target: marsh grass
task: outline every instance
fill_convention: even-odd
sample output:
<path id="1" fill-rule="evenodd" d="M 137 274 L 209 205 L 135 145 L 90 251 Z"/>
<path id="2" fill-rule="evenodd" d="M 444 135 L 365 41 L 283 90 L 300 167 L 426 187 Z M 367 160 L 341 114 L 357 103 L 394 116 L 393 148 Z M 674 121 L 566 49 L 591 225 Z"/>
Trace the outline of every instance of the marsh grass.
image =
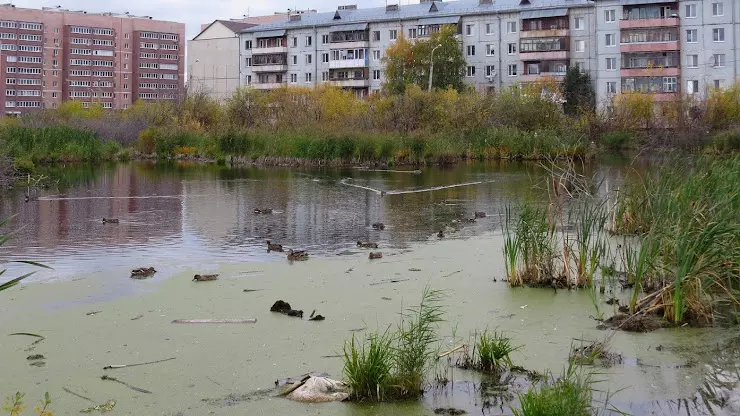
<path id="1" fill-rule="evenodd" d="M 0 291 L 6 290 L 11 288 L 20 283 L 23 279 L 27 278 L 36 273 L 35 270 L 34 272 L 30 272 L 0 284 Z M 0 246 L 2 246 L 9 241 L 13 234 L 12 232 L 4 234 L 0 234 Z M 51 268 L 45 265 L 31 261 L 23 260 L 21 261 L 17 261 L 15 262 L 23 263 L 42 268 L 51 269 Z M 0 229 L 7 226 L 10 222 L 15 216 L 12 216 L 0 221 Z M 0 278 L 6 273 L 7 269 L 2 269 L 0 272 Z"/>
<path id="2" fill-rule="evenodd" d="M 373 334 L 364 341 L 358 342 L 354 336 L 344 344 L 344 376 L 352 391 L 352 397 L 357 400 L 373 400 L 380 401 L 416 397 L 423 394 L 423 387 L 426 375 L 436 361 L 438 348 L 437 324 L 443 320 L 442 292 L 425 288 L 419 305 L 405 310 L 402 314 L 402 318 L 396 330 Z"/>
<path id="3" fill-rule="evenodd" d="M 504 370 L 513 366 L 511 354 L 518 350 L 523 346 L 514 346 L 510 337 L 505 336 L 503 332 L 496 330 L 490 332 L 487 328 L 479 337 L 476 343 L 477 355 L 477 361 L 474 366 L 482 371 L 490 373 L 500 373 Z"/>
<path id="4" fill-rule="evenodd" d="M 665 319 L 676 324 L 687 322 L 697 325 L 710 324 L 719 318 L 737 321 L 737 313 L 740 308 L 740 214 L 740 155 L 724 157 L 702 157 L 687 169 L 686 161 L 676 161 L 630 185 L 620 197 L 618 216 L 618 231 L 625 233 L 637 233 L 643 236 L 641 246 L 627 256 L 630 276 L 638 283 L 633 288 L 630 304 L 632 312 L 661 312 Z M 645 282 L 650 282 L 651 293 L 639 300 L 640 291 L 647 288 Z"/>
<path id="5" fill-rule="evenodd" d="M 504 231 L 504 254 L 506 259 L 508 280 L 511 286 L 527 285 L 534 286 L 550 285 L 554 272 L 554 261 L 555 227 L 549 222 L 547 210 L 530 202 L 524 202 L 518 209 L 518 217 L 513 216 L 511 207 L 506 208 Z"/>
<path id="6" fill-rule="evenodd" d="M 600 381 L 595 378 L 599 374 L 571 363 L 559 378 L 555 378 L 549 371 L 546 375 L 545 381 L 531 388 L 525 393 L 519 395 L 520 408 L 511 407 L 512 413 L 516 416 L 587 416 L 597 415 L 603 412 L 622 413 L 609 404 L 610 396 L 609 394 L 600 402 L 594 398 L 595 386 Z"/>

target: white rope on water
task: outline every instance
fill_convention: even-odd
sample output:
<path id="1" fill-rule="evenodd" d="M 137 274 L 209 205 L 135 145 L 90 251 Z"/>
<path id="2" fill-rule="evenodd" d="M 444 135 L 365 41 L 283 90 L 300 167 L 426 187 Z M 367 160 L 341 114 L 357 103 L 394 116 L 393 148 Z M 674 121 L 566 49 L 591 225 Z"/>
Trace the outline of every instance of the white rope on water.
<path id="1" fill-rule="evenodd" d="M 445 185 L 433 187 L 418 189 L 411 190 L 389 191 L 382 191 L 378 189 L 360 185 L 349 183 L 347 181 L 352 179 L 346 178 L 339 182 L 344 185 L 358 188 L 363 189 L 374 192 L 381 195 L 394 195 L 418 193 L 427 192 L 431 192 L 439 190 L 449 189 L 459 187 L 478 185 L 484 183 L 483 181 L 479 181 L 462 183 L 449 185 Z"/>

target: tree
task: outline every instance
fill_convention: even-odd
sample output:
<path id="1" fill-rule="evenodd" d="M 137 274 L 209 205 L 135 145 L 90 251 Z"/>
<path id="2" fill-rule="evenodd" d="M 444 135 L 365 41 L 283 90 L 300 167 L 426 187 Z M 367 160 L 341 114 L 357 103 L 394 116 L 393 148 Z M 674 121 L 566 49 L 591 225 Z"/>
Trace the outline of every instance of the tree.
<path id="1" fill-rule="evenodd" d="M 386 51 L 386 55 L 383 59 L 386 66 L 384 89 L 388 94 L 402 94 L 408 85 L 416 85 L 425 91 L 428 87 L 430 63 L 432 51 L 436 46 L 433 57 L 434 63 L 432 87 L 442 89 L 453 88 L 459 91 L 465 90 L 463 79 L 466 63 L 456 36 L 457 31 L 455 25 L 444 25 L 441 30 L 432 34 L 428 40 L 418 40 L 412 43 L 402 36 Z"/>
<path id="2" fill-rule="evenodd" d="M 595 108 L 595 94 L 590 77 L 586 72 L 581 71 L 578 66 L 571 66 L 567 71 L 564 79 L 562 83 L 563 94 L 566 101 L 564 105 L 564 110 L 566 114 L 573 115 L 583 111 L 587 111 L 592 112 Z"/>

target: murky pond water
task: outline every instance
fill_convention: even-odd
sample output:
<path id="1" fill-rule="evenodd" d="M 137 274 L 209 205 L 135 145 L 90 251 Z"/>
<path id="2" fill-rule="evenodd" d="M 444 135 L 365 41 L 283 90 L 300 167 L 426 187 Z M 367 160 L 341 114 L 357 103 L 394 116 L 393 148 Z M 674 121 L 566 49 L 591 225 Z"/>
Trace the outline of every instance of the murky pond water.
<path id="1" fill-rule="evenodd" d="M 253 392 L 270 387 L 275 379 L 320 370 L 341 378 L 341 349 L 344 339 L 395 323 L 402 307 L 416 302 L 426 285 L 446 291 L 447 320 L 441 329 L 445 349 L 466 341 L 474 331 L 499 326 L 525 347 L 513 359 L 532 370 L 562 370 L 574 339 L 605 337 L 595 326 L 592 302 L 587 293 L 513 288 L 499 281 L 504 273 L 500 232 L 500 214 L 506 204 L 526 198 L 543 198 L 544 170 L 533 165 L 513 163 L 472 163 L 414 173 L 366 171 L 355 169 L 239 169 L 194 165 L 123 164 L 96 168 L 62 169 L 63 185 L 32 195 L 32 200 L 24 203 L 24 190 L 0 194 L 0 218 L 17 213 L 16 226 L 23 226 L 9 245 L 0 249 L 0 260 L 32 259 L 55 267 L 32 277 L 33 281 L 3 293 L 0 302 L 0 354 L 3 358 L 0 392 L 4 397 L 14 390 L 26 391 L 33 400 L 50 390 L 58 414 L 73 414 L 94 404 L 67 392 L 71 390 L 100 404 L 115 398 L 115 414 L 232 415 L 322 414 L 327 415 L 430 414 L 435 407 L 458 407 L 471 413 L 506 414 L 510 403 L 480 393 L 488 381 L 469 371 L 447 370 L 454 383 L 433 387 L 421 402 L 377 405 L 340 404 L 304 405 Z M 623 411 L 638 415 L 740 414 L 740 335 L 736 329 L 675 329 L 643 334 L 617 333 L 611 347 L 625 357 L 622 363 L 604 370 L 603 389 L 615 392 L 614 403 Z M 269 306 L 278 298 L 328 317 L 325 322 L 308 322 L 269 313 Z M 585 173 L 603 178 L 603 186 L 618 187 L 631 172 L 625 164 L 604 163 L 585 168 Z M 288 264 L 283 255 L 265 251 L 265 240 L 308 250 L 316 256 L 305 263 Z M 172 319 L 257 318 L 255 325 L 176 325 Z M 357 240 L 378 241 L 385 257 L 373 263 L 354 245 Z M 127 278 L 131 268 L 151 265 L 159 271 L 152 280 L 137 281 Z M 153 365 L 103 371 L 105 365 L 145 362 L 172 357 L 176 359 Z M 202 284 L 190 282 L 194 272 L 220 272 L 219 281 Z M 27 352 L 31 338 L 5 335 L 16 332 L 35 332 L 47 338 Z M 99 380 L 104 372 L 152 394 L 134 391 L 121 384 Z M 31 367 L 26 357 L 37 352 L 46 356 L 44 367 Z M 474 223 L 461 222 L 479 210 L 490 215 Z M 10 263 L 8 275 L 15 276 L 27 268 Z M 371 224 L 379 221 L 387 225 L 384 231 L 373 230 Z M 119 219 L 119 224 L 102 224 L 102 217 Z M 254 214 L 256 209 L 272 208 L 272 214 Z M 438 241 L 436 232 L 445 228 L 447 238 Z"/>

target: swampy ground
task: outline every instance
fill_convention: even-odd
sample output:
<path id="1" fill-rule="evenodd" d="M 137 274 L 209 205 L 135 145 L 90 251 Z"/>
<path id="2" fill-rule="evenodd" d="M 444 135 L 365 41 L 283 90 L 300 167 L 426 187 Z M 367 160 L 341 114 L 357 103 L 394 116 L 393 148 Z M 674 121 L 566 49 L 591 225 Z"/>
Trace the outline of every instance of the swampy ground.
<path id="1" fill-rule="evenodd" d="M 487 380 L 476 373 L 449 368 L 443 359 L 437 369 L 451 381 L 445 387 L 432 383 L 421 401 L 390 404 L 299 404 L 271 394 L 276 379 L 319 370 L 341 379 L 343 341 L 396 323 L 403 308 L 417 303 L 425 286 L 445 291 L 446 321 L 440 326 L 441 350 L 451 349 L 487 327 L 506 331 L 522 349 L 511 358 L 529 370 L 558 372 L 566 365 L 573 339 L 601 339 L 608 334 L 596 328 L 593 302 L 586 291 L 510 288 L 505 282 L 499 214 L 507 203 L 539 195 L 538 183 L 546 173 L 532 164 L 467 164 L 415 174 L 345 170 L 234 169 L 197 166 L 130 165 L 63 169 L 69 181 L 35 194 L 27 204 L 21 190 L 0 196 L 1 215 L 16 214 L 17 237 L 0 251 L 2 260 L 33 259 L 55 267 L 2 294 L 0 332 L 3 363 L 0 391 L 4 397 L 21 390 L 34 399 L 49 390 L 56 414 L 74 414 L 87 407 L 115 399 L 114 414 L 227 415 L 321 414 L 326 415 L 433 415 L 433 408 L 454 407 L 474 413 L 507 414 L 516 401 L 480 393 Z M 638 415 L 733 414 L 740 413 L 740 333 L 735 328 L 676 328 L 643 334 L 615 333 L 610 348 L 623 356 L 623 361 L 601 371 L 599 388 L 615 393 L 613 404 L 625 412 Z M 633 169 L 621 163 L 604 163 L 587 169 L 613 187 L 629 179 Z M 307 249 L 314 255 L 308 261 L 289 264 L 283 254 L 266 252 L 263 241 L 269 238 L 288 247 Z M 278 298 L 309 314 L 313 309 L 327 319 L 311 322 L 268 312 Z M 172 324 L 174 319 L 215 319 L 256 318 L 256 324 Z M 385 257 L 372 261 L 355 244 L 357 240 L 377 241 Z M 158 271 L 152 279 L 130 280 L 130 269 L 153 265 Z M 195 273 L 220 273 L 218 281 L 197 283 L 190 280 Z M 107 370 L 105 366 L 171 359 L 157 364 Z M 459 222 L 478 210 L 491 215 L 472 224 Z M 46 338 L 28 350 L 35 338 L 9 334 L 19 332 L 38 333 Z M 384 195 L 340 183 L 349 176 L 354 184 L 388 192 Z M 607 317 L 611 311 L 607 293 L 596 301 Z M 44 354 L 44 366 L 31 366 L 28 355 Z M 26 266 L 8 263 L 10 277 L 27 270 Z M 479 184 L 428 191 L 423 189 L 472 182 Z M 273 215 L 254 215 L 254 208 L 273 208 Z M 99 378 L 106 373 L 136 388 Z M 120 219 L 120 224 L 101 224 L 102 217 Z M 385 222 L 385 231 L 372 230 L 372 222 Z M 447 236 L 440 241 L 435 234 L 444 226 Z"/>

